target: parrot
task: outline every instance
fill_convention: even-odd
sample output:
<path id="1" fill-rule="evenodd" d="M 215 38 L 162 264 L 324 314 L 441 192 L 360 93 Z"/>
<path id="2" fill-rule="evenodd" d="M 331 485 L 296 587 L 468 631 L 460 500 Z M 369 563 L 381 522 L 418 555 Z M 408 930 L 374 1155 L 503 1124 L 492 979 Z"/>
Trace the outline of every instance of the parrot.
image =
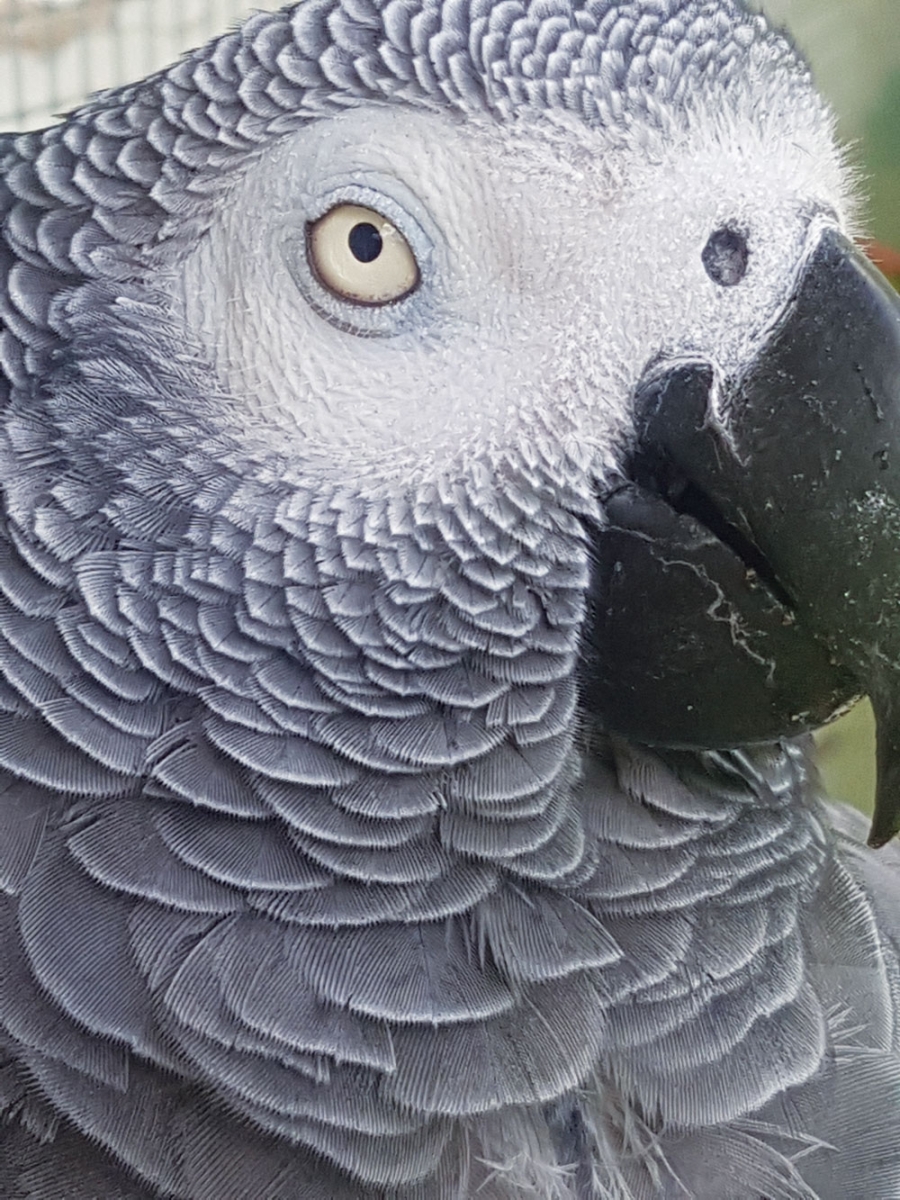
<path id="1" fill-rule="evenodd" d="M 0 1195 L 16 1200 L 893 1200 L 900 1196 L 900 746 L 900 298 L 864 255 L 860 176 L 792 38 L 741 0 L 303 0 L 250 19 L 144 81 L 98 93 L 48 129 L 0 136 Z M 878 781 L 873 824 L 825 795 L 811 733 L 866 694 L 876 712 Z"/>

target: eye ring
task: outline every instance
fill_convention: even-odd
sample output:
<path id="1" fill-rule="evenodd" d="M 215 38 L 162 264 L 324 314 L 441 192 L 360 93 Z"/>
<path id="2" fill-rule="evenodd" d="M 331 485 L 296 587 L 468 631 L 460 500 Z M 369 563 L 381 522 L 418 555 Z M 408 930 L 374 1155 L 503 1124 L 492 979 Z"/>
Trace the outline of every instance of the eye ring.
<path id="1" fill-rule="evenodd" d="M 724 226 L 713 233 L 709 238 L 702 252 L 701 257 L 706 273 L 713 282 L 722 287 L 734 287 L 744 279 L 748 268 L 750 253 L 746 234 L 732 226 Z"/>
<path id="2" fill-rule="evenodd" d="M 391 178 L 374 175 L 362 183 L 355 179 L 335 183 L 326 190 L 299 193 L 295 210 L 285 222 L 280 252 L 288 275 L 306 302 L 317 315 L 342 333 L 362 338 L 398 336 L 414 329 L 421 330 L 431 319 L 438 296 L 438 265 L 442 240 L 441 231 L 416 195 Z M 315 269 L 309 245 L 310 230 L 330 212 L 344 205 L 357 206 L 372 211 L 399 231 L 414 256 L 418 273 L 416 286 L 395 300 L 374 304 L 346 298 L 328 286 Z"/>
<path id="3" fill-rule="evenodd" d="M 339 202 L 306 227 L 306 248 L 310 270 L 320 285 L 339 301 L 370 308 L 380 308 L 403 301 L 418 287 L 420 280 L 419 266 L 409 242 L 390 219 L 377 209 L 351 202 Z"/>

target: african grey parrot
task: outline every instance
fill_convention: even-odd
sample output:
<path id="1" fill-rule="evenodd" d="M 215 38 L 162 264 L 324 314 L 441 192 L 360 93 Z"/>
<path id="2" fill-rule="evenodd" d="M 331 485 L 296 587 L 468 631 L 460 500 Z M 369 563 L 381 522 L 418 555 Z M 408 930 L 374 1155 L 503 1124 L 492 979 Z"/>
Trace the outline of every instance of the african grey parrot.
<path id="1" fill-rule="evenodd" d="M 311 0 L 261 15 L 137 86 L 105 92 L 49 130 L 0 138 L 0 1196 L 84 1200 L 896 1200 L 900 1196 L 900 854 L 866 847 L 861 819 L 821 800 L 807 732 L 865 691 L 874 699 L 881 771 L 872 846 L 889 842 L 900 817 L 900 303 L 855 247 L 855 183 L 824 105 L 784 35 L 735 0 Z"/>

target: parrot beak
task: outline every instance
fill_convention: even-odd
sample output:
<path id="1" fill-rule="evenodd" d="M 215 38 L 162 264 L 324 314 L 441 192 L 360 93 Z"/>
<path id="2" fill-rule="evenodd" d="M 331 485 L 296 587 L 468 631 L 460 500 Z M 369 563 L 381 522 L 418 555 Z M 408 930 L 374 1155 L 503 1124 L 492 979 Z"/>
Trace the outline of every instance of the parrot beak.
<path id="1" fill-rule="evenodd" d="M 626 471 L 627 481 L 601 497 L 608 523 L 593 531 L 595 558 L 584 685 L 586 702 L 613 729 L 650 744 L 721 748 L 792 735 L 822 723 L 859 695 L 868 692 L 876 712 L 879 780 L 870 846 L 882 846 L 900 829 L 900 296 L 850 241 L 828 229 L 813 248 L 780 321 L 747 370 L 737 378 L 722 378 L 711 363 L 698 360 L 650 364 L 635 396 L 636 443 Z"/>

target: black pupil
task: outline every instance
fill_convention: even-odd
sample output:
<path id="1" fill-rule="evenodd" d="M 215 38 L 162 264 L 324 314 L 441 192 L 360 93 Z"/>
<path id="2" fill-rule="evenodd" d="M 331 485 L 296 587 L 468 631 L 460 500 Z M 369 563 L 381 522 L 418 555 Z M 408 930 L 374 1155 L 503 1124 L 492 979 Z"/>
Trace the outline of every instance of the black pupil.
<path id="1" fill-rule="evenodd" d="M 354 226 L 350 231 L 348 241 L 351 252 L 357 260 L 363 263 L 373 262 L 381 253 L 383 242 L 381 235 L 375 226 L 367 222 L 363 222 Z"/>
<path id="2" fill-rule="evenodd" d="M 714 233 L 709 239 L 702 253 L 703 264 L 710 278 L 716 283 L 724 287 L 734 286 L 742 281 L 746 273 L 749 259 L 749 250 L 745 236 L 732 228 L 722 228 Z"/>

